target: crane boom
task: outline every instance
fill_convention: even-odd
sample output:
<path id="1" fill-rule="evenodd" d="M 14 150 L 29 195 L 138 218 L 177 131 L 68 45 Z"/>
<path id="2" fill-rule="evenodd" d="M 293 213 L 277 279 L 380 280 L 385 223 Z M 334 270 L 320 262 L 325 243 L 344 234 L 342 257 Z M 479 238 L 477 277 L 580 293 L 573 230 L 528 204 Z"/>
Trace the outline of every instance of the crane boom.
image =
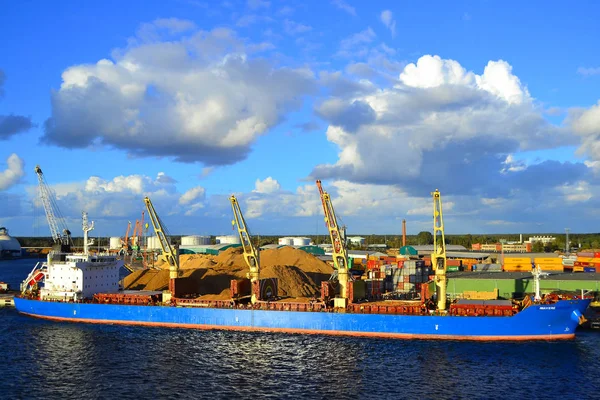
<path id="1" fill-rule="evenodd" d="M 347 298 L 348 272 L 348 258 L 345 237 L 342 237 L 335 213 L 329 194 L 323 190 L 320 179 L 316 181 L 316 183 L 319 190 L 325 217 L 324 217 L 327 228 L 329 232 L 333 248 L 333 255 L 334 266 L 338 272 L 338 278 L 340 285 L 340 294 L 342 298 Z"/>
<path id="2" fill-rule="evenodd" d="M 259 253 L 251 241 L 250 234 L 247 228 L 245 220 L 236 198 L 233 194 L 230 198 L 230 200 L 234 217 L 233 223 L 237 226 L 238 232 L 243 249 L 245 261 L 249 268 L 249 272 L 248 277 L 252 283 L 260 279 L 260 262 Z M 255 294 L 252 294 L 251 302 L 256 303 Z"/>
<path id="3" fill-rule="evenodd" d="M 179 268 L 179 261 L 175 253 L 164 232 L 163 224 L 157 214 L 151 201 L 147 196 L 144 199 L 148 214 L 160 243 L 163 254 L 163 256 L 170 265 L 170 279 L 178 278 Z"/>
<path id="4" fill-rule="evenodd" d="M 446 251 L 442 207 L 442 202 L 440 192 L 436 188 L 436 191 L 431 193 L 433 197 L 433 218 L 434 226 L 432 264 L 435 271 L 435 276 L 437 299 L 437 308 L 442 311 L 446 309 L 446 274 L 447 266 Z"/>
<path id="5" fill-rule="evenodd" d="M 56 199 L 45 179 L 42 171 L 39 165 L 36 165 L 35 170 L 37 175 L 41 200 L 44 208 L 54 244 L 64 252 L 69 252 L 71 243 L 71 233 L 68 229 L 57 204 Z"/>

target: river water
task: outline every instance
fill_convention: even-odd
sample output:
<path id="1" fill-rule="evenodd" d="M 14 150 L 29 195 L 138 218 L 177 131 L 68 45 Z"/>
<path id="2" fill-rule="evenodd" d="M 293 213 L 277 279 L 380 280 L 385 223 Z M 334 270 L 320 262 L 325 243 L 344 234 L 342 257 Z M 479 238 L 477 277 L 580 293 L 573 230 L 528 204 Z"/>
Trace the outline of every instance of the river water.
<path id="1" fill-rule="evenodd" d="M 13 308 L 0 308 L 0 347 L 3 363 L 0 379 L 0 399 L 245 399 L 256 398 L 279 399 L 481 399 L 600 398 L 600 332 L 582 330 L 574 341 L 510 343 L 373 339 L 267 333 L 256 333 L 78 324 L 47 321 L 19 315 Z M 38 260 L 0 261 L 0 279 L 16 289 Z"/>

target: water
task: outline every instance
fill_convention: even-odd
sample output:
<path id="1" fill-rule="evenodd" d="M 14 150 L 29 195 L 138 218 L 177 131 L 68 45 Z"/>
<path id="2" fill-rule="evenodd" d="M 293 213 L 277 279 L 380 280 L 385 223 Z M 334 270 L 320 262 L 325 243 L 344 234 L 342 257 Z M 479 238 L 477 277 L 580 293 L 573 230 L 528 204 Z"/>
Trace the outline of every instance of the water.
<path id="1" fill-rule="evenodd" d="M 113 399 L 178 398 L 243 399 L 256 398 L 279 399 L 373 399 L 392 398 L 479 399 L 598 398 L 597 383 L 600 378 L 600 333 L 583 330 L 574 341 L 511 343 L 487 343 L 385 340 L 262 333 L 246 333 L 63 323 L 40 320 L 19 315 L 14 309 L 0 308 L 0 347 L 4 363 L 0 379 L 0 399 Z M 36 260 L 0 261 L 0 279 L 16 287 L 35 264 Z"/>

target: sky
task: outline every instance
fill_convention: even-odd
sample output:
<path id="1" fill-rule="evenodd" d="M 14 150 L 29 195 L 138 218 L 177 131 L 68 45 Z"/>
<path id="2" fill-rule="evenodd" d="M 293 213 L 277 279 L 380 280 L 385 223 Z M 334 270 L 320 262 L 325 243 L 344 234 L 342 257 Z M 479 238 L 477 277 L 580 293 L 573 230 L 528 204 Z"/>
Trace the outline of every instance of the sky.
<path id="1" fill-rule="evenodd" d="M 0 223 L 14 236 L 50 236 L 50 232 L 41 203 L 35 166 L 40 166 L 71 232 L 80 237 L 82 210 L 97 224 L 93 235 L 124 236 L 128 223 L 140 218 L 148 195 L 170 233 L 184 235 L 232 235 L 230 195 L 236 195 L 251 233 L 266 235 L 327 235 L 315 180 L 320 179 L 331 197 L 339 222 L 347 226 L 348 234 L 399 234 L 405 218 L 409 235 L 433 228 L 431 191 L 441 190 L 445 229 L 450 234 L 505 233 L 596 232 L 600 213 L 600 55 L 598 48 L 600 3 L 593 1 L 427 1 L 213 1 L 191 0 L 151 1 L 64 1 L 59 2 L 25 1 L 4 3 L 0 18 Z"/>

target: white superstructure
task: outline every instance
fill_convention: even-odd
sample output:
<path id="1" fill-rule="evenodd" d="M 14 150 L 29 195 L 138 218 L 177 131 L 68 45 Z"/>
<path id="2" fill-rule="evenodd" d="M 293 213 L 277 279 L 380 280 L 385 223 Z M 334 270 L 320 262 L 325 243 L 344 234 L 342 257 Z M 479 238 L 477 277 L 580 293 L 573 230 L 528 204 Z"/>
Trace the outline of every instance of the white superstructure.
<path id="1" fill-rule="evenodd" d="M 118 260 L 116 256 L 108 253 L 89 254 L 88 246 L 94 242 L 88 240 L 88 232 L 92 230 L 94 224 L 87 225 L 87 213 L 83 213 L 84 249 L 83 253 L 71 253 L 51 252 L 42 266 L 36 265 L 22 285 L 22 292 L 38 286 L 40 300 L 79 301 L 85 299 L 91 299 L 95 293 L 116 293 L 119 289 L 119 270 L 124 264 L 123 260 Z"/>

